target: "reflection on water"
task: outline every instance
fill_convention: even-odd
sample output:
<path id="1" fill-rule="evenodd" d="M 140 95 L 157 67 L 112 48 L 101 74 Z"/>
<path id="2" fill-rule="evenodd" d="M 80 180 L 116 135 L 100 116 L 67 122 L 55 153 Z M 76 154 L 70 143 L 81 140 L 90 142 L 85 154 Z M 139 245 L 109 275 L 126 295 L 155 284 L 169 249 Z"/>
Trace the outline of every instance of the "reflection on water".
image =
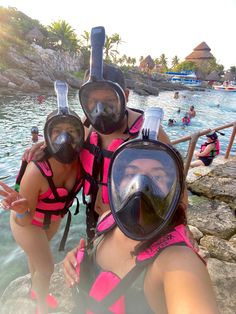
<path id="1" fill-rule="evenodd" d="M 180 97 L 177 101 L 173 99 L 174 92 L 163 92 L 158 96 L 139 96 L 131 92 L 130 97 L 129 106 L 145 110 L 149 106 L 162 107 L 164 111 L 164 115 L 163 126 L 169 136 L 172 140 L 190 134 L 199 130 L 210 128 L 232 122 L 236 120 L 236 93 L 226 93 L 214 91 L 198 92 L 180 91 Z M 0 178 L 5 177 L 4 182 L 13 186 L 16 175 L 19 169 L 21 157 L 25 148 L 31 145 L 31 136 L 30 131 L 32 126 L 38 126 L 40 134 L 43 134 L 43 126 L 47 115 L 53 110 L 55 110 L 57 105 L 56 98 L 52 96 L 48 97 L 42 104 L 38 104 L 36 97 L 26 97 L 17 98 L 13 97 L 0 97 Z M 1 278 L 0 285 L 0 292 L 5 288 L 9 281 L 27 271 L 26 261 L 23 251 L 14 243 L 9 226 L 9 213 L 5 212 L 0 209 L 0 230 L 1 234 L 0 243 L 0 274 Z M 84 234 L 84 207 L 80 206 L 80 212 L 79 216 L 74 216 L 72 226 L 70 232 L 69 239 L 66 245 L 67 250 L 71 249 L 76 243 L 81 234 Z M 191 125 L 182 130 L 181 121 L 184 114 L 188 109 L 193 104 L 197 113 L 196 117 L 191 121 Z M 59 244 L 63 230 L 61 227 L 60 235 L 56 236 L 52 243 L 53 251 L 57 262 L 64 257 L 65 253 L 58 253 L 57 248 Z M 78 103 L 78 95 L 73 95 L 69 97 L 69 103 L 72 109 L 82 116 L 82 111 Z M 226 136 L 220 136 L 221 147 L 221 151 L 225 151 L 231 130 L 223 130 Z M 176 119 L 177 125 L 173 127 L 167 127 L 168 118 Z M 187 142 L 178 146 L 182 152 L 186 151 L 187 146 Z M 198 147 L 199 147 L 204 138 L 199 140 Z M 181 107 L 180 114 L 176 113 L 179 107 Z"/>

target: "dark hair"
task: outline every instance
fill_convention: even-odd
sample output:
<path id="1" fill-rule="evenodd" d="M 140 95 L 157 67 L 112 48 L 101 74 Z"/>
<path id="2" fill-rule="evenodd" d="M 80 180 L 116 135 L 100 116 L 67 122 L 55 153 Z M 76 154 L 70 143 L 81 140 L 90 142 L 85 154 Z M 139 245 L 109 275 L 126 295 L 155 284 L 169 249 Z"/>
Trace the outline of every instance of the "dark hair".
<path id="1" fill-rule="evenodd" d="M 126 88 L 125 79 L 124 74 L 121 69 L 114 65 L 110 64 L 109 65 L 105 63 L 104 62 L 103 69 L 103 78 L 106 80 L 108 80 L 116 83 L 120 85 L 120 86 L 124 91 Z M 84 77 L 84 81 L 86 82 L 89 78 L 89 75 L 90 71 L 88 70 L 86 70 Z"/>
<path id="2" fill-rule="evenodd" d="M 205 136 L 208 137 L 214 141 L 217 140 L 218 136 L 215 131 L 214 131 L 210 133 Z"/>

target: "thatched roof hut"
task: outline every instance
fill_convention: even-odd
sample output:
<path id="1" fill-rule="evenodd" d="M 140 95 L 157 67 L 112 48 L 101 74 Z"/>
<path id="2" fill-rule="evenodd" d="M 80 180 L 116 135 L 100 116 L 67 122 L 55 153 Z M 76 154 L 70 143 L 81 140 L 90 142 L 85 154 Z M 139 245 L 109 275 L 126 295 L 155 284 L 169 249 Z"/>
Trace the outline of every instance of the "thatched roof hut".
<path id="1" fill-rule="evenodd" d="M 33 29 L 26 34 L 26 39 L 31 42 L 41 43 L 43 40 L 45 36 L 42 33 L 39 29 L 38 27 L 34 27 Z"/>
<path id="2" fill-rule="evenodd" d="M 195 47 L 192 53 L 188 55 L 185 59 L 187 61 L 200 62 L 205 61 L 209 61 L 214 58 L 214 57 L 210 51 L 212 51 L 211 50 L 208 45 L 204 42 L 203 42 L 196 47 Z"/>
<path id="3" fill-rule="evenodd" d="M 235 75 L 232 73 L 228 71 L 228 72 L 225 73 L 223 80 L 226 81 L 235 81 L 236 79 L 236 75 Z"/>
<path id="4" fill-rule="evenodd" d="M 153 60 L 149 54 L 148 56 L 141 61 L 139 66 L 141 70 L 145 71 L 146 70 L 152 70 L 155 66 L 155 64 Z"/>
<path id="5" fill-rule="evenodd" d="M 210 81 L 222 81 L 222 80 L 217 71 L 213 71 L 207 75 L 205 79 L 205 80 Z"/>

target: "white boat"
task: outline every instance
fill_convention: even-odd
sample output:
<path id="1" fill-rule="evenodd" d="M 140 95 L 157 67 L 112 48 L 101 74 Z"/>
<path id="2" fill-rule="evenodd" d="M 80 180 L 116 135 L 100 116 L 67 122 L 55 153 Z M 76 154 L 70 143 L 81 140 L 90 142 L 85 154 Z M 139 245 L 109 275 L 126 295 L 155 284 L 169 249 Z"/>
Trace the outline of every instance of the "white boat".
<path id="1" fill-rule="evenodd" d="M 213 88 L 216 90 L 221 91 L 232 92 L 236 91 L 236 85 L 230 85 L 232 84 L 227 85 L 221 84 L 223 85 L 213 85 Z"/>
<path id="2" fill-rule="evenodd" d="M 202 82 L 202 81 L 197 79 L 197 77 L 195 73 L 191 71 L 184 71 L 182 72 L 166 72 L 166 74 L 171 75 L 175 74 L 174 75 L 171 79 L 170 81 L 173 83 L 183 84 L 183 85 L 191 87 L 201 86 Z"/>

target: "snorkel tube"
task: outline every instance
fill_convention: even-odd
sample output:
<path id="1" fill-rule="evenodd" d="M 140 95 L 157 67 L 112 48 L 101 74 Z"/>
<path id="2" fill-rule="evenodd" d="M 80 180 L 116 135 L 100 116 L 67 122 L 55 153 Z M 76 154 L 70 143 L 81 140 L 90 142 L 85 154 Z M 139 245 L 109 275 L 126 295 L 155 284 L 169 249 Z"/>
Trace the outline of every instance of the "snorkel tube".
<path id="1" fill-rule="evenodd" d="M 160 126 L 164 116 L 164 112 L 162 108 L 158 107 L 151 107 L 147 109 L 144 114 L 144 121 L 141 129 L 139 133 L 139 138 L 146 139 L 156 140 L 158 136 Z"/>
<path id="2" fill-rule="evenodd" d="M 102 26 L 98 26 L 100 27 L 96 27 L 92 28 L 91 33 L 91 46 L 90 67 L 90 76 L 89 81 L 96 81 L 103 80 L 103 49 L 105 41 L 105 28 Z"/>
<path id="3" fill-rule="evenodd" d="M 90 70 L 89 80 L 79 89 L 79 97 L 80 103 L 89 123 L 94 127 L 94 129 L 103 134 L 110 134 L 121 127 L 125 115 L 126 107 L 126 98 L 123 90 L 120 85 L 109 80 L 104 80 L 103 73 L 103 51 L 105 40 L 105 31 L 104 27 L 100 26 L 91 29 L 91 47 Z M 100 93 L 100 95 L 93 96 L 95 92 Z M 91 98 L 93 102 L 91 104 Z"/>
<path id="4" fill-rule="evenodd" d="M 54 82 L 54 86 L 55 92 L 57 96 L 58 114 L 69 114 L 68 97 L 68 87 L 67 83 L 62 81 L 57 80 Z"/>
<path id="5" fill-rule="evenodd" d="M 53 111 L 48 117 L 44 129 L 44 135 L 47 148 L 47 152 L 61 163 L 69 164 L 77 158 L 80 151 L 83 145 L 84 141 L 84 128 L 82 123 L 78 115 L 73 111 L 69 111 L 68 98 L 68 86 L 66 82 L 56 80 L 54 84 L 55 92 L 57 96 L 57 100 L 58 110 Z M 55 134 L 54 130 L 57 130 Z"/>

